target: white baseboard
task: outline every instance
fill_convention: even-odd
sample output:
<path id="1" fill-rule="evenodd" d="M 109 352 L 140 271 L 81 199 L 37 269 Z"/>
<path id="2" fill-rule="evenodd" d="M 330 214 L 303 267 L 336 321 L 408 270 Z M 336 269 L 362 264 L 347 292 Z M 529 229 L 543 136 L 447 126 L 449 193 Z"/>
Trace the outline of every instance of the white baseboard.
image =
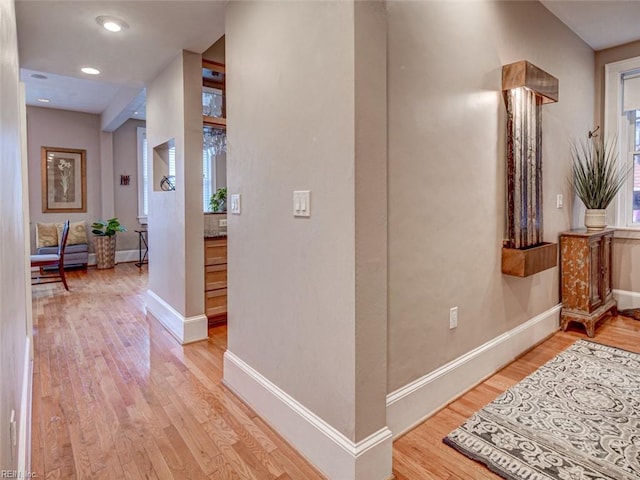
<path id="1" fill-rule="evenodd" d="M 205 314 L 189 317 L 185 317 L 182 315 L 151 290 L 147 290 L 146 301 L 147 312 L 160 322 L 181 344 L 185 344 L 209 338 L 208 337 L 208 320 Z"/>
<path id="2" fill-rule="evenodd" d="M 115 259 L 116 263 L 137 262 L 139 261 L 139 250 L 120 250 L 116 251 L 116 255 Z M 90 253 L 88 257 L 88 265 L 92 266 L 96 264 L 96 257 L 95 253 Z"/>
<path id="3" fill-rule="evenodd" d="M 224 383 L 254 409 L 312 463 L 329 478 L 344 480 L 384 480 L 392 477 L 392 433 L 386 426 L 359 442 L 353 442 L 289 395 L 227 349 L 224 355 Z"/>
<path id="4" fill-rule="evenodd" d="M 422 377 L 387 395 L 387 423 L 396 438 L 417 425 L 472 387 L 510 362 L 523 352 L 532 347 L 559 329 L 559 322 L 561 303 L 505 333 L 463 355 Z"/>
<path id="5" fill-rule="evenodd" d="M 636 292 L 616 289 L 613 290 L 613 295 L 617 302 L 618 306 L 618 310 L 623 310 L 633 308 L 640 308 L 640 293 Z"/>
<path id="6" fill-rule="evenodd" d="M 26 475 L 22 478 L 27 478 L 26 472 L 31 472 L 31 433 L 32 411 L 32 395 L 33 363 L 31 357 L 31 339 L 27 335 L 25 345 L 25 350 L 23 368 L 23 382 L 21 396 L 20 416 L 19 423 L 17 458 L 17 472 L 21 472 Z"/>

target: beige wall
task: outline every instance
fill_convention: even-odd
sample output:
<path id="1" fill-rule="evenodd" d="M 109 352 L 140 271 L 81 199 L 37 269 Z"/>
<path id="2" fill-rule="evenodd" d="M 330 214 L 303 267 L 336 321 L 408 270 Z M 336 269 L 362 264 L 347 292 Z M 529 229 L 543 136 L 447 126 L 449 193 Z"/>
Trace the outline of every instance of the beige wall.
<path id="1" fill-rule="evenodd" d="M 19 88 L 18 56 L 14 4 L 12 0 L 0 0 L 0 106 L 0 132 L 0 170 L 2 174 L 2 187 L 0 191 L 0 219 L 3 227 L 0 231 L 0 317 L 0 471 L 16 471 L 20 465 L 18 455 L 25 455 L 26 451 L 13 447 L 10 437 L 10 411 L 15 411 L 19 435 L 18 445 L 27 446 L 29 442 L 24 433 L 30 428 L 25 422 L 27 405 L 22 403 L 22 391 L 24 383 L 27 341 L 31 336 L 30 308 L 26 304 L 32 300 L 26 277 L 27 263 L 26 223 L 29 219 L 24 189 L 26 185 L 26 166 L 21 149 L 22 122 L 24 114 L 20 107 L 22 93 Z"/>
<path id="2" fill-rule="evenodd" d="M 137 158 L 137 127 L 145 127 L 145 121 L 130 119 L 117 129 L 113 134 L 113 143 L 114 175 L 113 181 L 115 214 L 128 231 L 118 234 L 117 244 L 118 250 L 138 250 L 138 235 L 134 232 L 141 227 L 137 219 L 138 213 L 138 181 Z M 130 184 L 126 186 L 120 185 L 120 175 L 125 174 L 130 175 Z"/>
<path id="3" fill-rule="evenodd" d="M 101 218 L 102 206 L 100 164 L 100 115 L 37 107 L 27 107 L 27 127 L 29 174 L 29 191 L 32 251 L 35 252 L 35 222 L 49 223 L 54 222 L 61 222 L 67 219 L 74 221 L 85 221 L 88 226 L 94 221 Z M 81 149 L 86 150 L 86 169 L 87 211 L 83 213 L 42 213 L 41 146 Z"/>
<path id="4" fill-rule="evenodd" d="M 569 199 L 566 183 L 570 159 L 568 147 L 571 138 L 585 136 L 593 120 L 593 51 L 538 2 L 392 2 L 387 2 L 389 37 L 389 354 L 389 391 L 393 391 L 558 304 L 558 268 L 524 279 L 501 275 L 500 258 L 505 219 L 505 107 L 500 93 L 502 65 L 526 59 L 559 79 L 559 103 L 543 106 L 544 240 L 557 243 L 558 233 L 571 227 L 571 208 L 555 209 L 555 194 L 562 193 Z M 458 329 L 449 330 L 449 308 L 459 306 Z"/>
<path id="5" fill-rule="evenodd" d="M 107 134 L 102 141 L 108 144 L 101 144 L 100 115 L 29 106 L 27 110 L 27 127 L 29 174 L 29 191 L 31 226 L 31 251 L 35 253 L 35 223 L 40 222 L 83 221 L 90 227 L 92 222 L 99 219 L 106 219 L 103 212 L 108 211 L 107 216 L 114 214 L 129 231 L 118 235 L 117 250 L 134 250 L 138 248 L 137 235 L 134 231 L 139 225 L 137 218 L 137 150 L 136 127 L 140 125 L 144 126 L 144 122 L 133 120 L 128 121 L 112 134 Z M 86 149 L 87 201 L 87 213 L 42 213 L 41 152 L 41 146 Z M 103 152 L 109 152 L 109 162 L 113 156 L 113 177 L 104 178 L 101 162 Z M 126 187 L 119 185 L 119 177 L 125 170 L 131 175 L 131 184 Z M 103 208 L 104 198 L 113 198 L 115 205 L 115 212 L 110 205 Z"/>
<path id="6" fill-rule="evenodd" d="M 202 213 L 202 136 L 201 95 L 201 55 L 184 51 L 147 86 L 147 120 L 148 158 L 153 159 L 153 148 L 175 138 L 176 158 L 176 190 L 167 192 L 150 190 L 148 227 L 149 231 L 149 250 L 155 258 L 160 259 L 149 264 L 149 289 L 184 317 L 202 315 L 204 311 L 204 231 Z"/>
<path id="7" fill-rule="evenodd" d="M 225 62 L 225 36 L 223 35 L 220 39 L 215 42 L 209 49 L 202 53 L 202 58 L 224 64 Z"/>
<path id="8" fill-rule="evenodd" d="M 640 255 L 639 240 L 631 238 L 626 239 L 620 238 L 614 238 L 613 260 L 614 264 L 613 273 L 613 285 L 615 289 L 633 292 L 640 292 L 640 277 L 632 273 L 638 270 Z M 596 102 L 595 123 L 603 128 L 604 120 L 605 76 L 605 68 L 606 64 L 640 56 L 640 41 L 595 52 L 595 96 Z"/>
<path id="9" fill-rule="evenodd" d="M 595 52 L 595 124 L 604 127 L 604 120 L 605 64 L 640 56 L 640 40 L 623 45 L 602 50 Z"/>
<path id="10" fill-rule="evenodd" d="M 242 215 L 229 214 L 229 350 L 351 440 L 356 441 L 385 425 L 386 332 L 386 119 L 385 16 L 381 2 L 363 2 L 357 9 L 351 2 L 232 2 L 227 10 L 226 41 L 228 104 L 228 192 L 242 194 Z M 311 218 L 295 218 L 292 213 L 293 190 L 311 190 Z"/>

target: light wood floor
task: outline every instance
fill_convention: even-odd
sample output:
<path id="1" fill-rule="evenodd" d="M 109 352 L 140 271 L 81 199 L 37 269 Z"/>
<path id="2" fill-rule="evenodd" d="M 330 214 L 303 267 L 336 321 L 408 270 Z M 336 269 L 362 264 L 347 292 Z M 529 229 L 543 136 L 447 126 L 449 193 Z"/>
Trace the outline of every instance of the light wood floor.
<path id="1" fill-rule="evenodd" d="M 143 306 L 146 276 L 132 264 L 120 264 L 113 270 L 71 272 L 68 276 L 71 292 L 65 292 L 61 284 L 35 286 L 33 290 L 35 360 L 34 364 L 32 446 L 32 471 L 45 479 L 247 479 L 310 480 L 324 478 L 246 406 L 221 384 L 223 354 L 226 347 L 226 326 L 211 328 L 209 340 L 182 347 L 155 321 L 145 318 Z M 587 338 L 579 326 L 565 333 L 560 332 L 478 386 L 394 443 L 394 470 L 397 480 L 499 479 L 494 473 L 443 444 L 442 438 L 497 395 L 519 381 L 579 338 Z M 595 341 L 640 352 L 640 322 L 619 317 L 604 321 L 597 329 Z"/>
<path id="2" fill-rule="evenodd" d="M 484 480 L 501 478 L 482 465 L 468 458 L 442 443 L 442 439 L 449 433 L 460 425 L 475 412 L 491 401 L 498 395 L 517 383 L 579 339 L 589 339 L 580 325 L 571 325 L 566 332 L 559 332 L 453 402 L 422 424 L 394 442 L 394 471 L 397 480 Z M 610 317 L 598 323 L 593 341 L 626 349 L 631 351 L 640 352 L 640 322 L 622 316 Z"/>
<path id="3" fill-rule="evenodd" d="M 71 271 L 68 276 L 70 292 L 66 293 L 60 283 L 33 287 L 35 360 L 34 365 L 32 443 L 32 472 L 47 479 L 247 479 L 258 480 L 319 479 L 324 478 L 221 383 L 223 353 L 226 347 L 226 326 L 211 328 L 209 340 L 182 347 L 155 321 L 144 317 L 143 300 L 147 277 L 132 264 L 122 264 L 111 270 L 89 269 L 88 273 Z"/>

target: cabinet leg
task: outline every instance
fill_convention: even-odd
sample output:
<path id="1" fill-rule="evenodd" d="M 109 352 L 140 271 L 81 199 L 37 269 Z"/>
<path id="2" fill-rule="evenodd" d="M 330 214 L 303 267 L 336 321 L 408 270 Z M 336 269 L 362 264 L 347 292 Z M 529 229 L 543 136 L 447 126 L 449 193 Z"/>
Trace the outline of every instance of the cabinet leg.
<path id="1" fill-rule="evenodd" d="M 567 318 L 561 317 L 561 327 L 562 331 L 566 331 L 567 327 L 568 327 L 569 321 Z"/>
<path id="2" fill-rule="evenodd" d="M 585 324 L 585 326 L 586 332 L 589 338 L 593 338 L 594 337 L 595 329 L 595 322 L 589 322 Z"/>
<path id="3" fill-rule="evenodd" d="M 615 317 L 619 316 L 618 315 L 618 311 L 617 306 L 613 306 L 615 307 L 612 307 L 611 311 L 611 315 Z"/>

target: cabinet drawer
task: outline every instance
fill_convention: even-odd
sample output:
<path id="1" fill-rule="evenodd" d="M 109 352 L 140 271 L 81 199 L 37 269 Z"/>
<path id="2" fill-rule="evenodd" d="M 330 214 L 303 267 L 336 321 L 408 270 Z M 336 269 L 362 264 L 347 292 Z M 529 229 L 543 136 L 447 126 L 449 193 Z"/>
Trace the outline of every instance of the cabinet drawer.
<path id="1" fill-rule="evenodd" d="M 212 316 L 220 314 L 223 314 L 227 312 L 227 288 L 222 289 L 214 290 L 206 292 L 205 297 L 205 308 L 207 316 Z"/>
<path id="2" fill-rule="evenodd" d="M 207 291 L 217 289 L 226 288 L 227 284 L 227 267 L 225 263 L 221 265 L 211 265 L 205 267 L 205 290 Z"/>
<path id="3" fill-rule="evenodd" d="M 227 264 L 227 242 L 226 237 L 222 239 L 207 239 L 205 242 L 205 265 Z"/>

